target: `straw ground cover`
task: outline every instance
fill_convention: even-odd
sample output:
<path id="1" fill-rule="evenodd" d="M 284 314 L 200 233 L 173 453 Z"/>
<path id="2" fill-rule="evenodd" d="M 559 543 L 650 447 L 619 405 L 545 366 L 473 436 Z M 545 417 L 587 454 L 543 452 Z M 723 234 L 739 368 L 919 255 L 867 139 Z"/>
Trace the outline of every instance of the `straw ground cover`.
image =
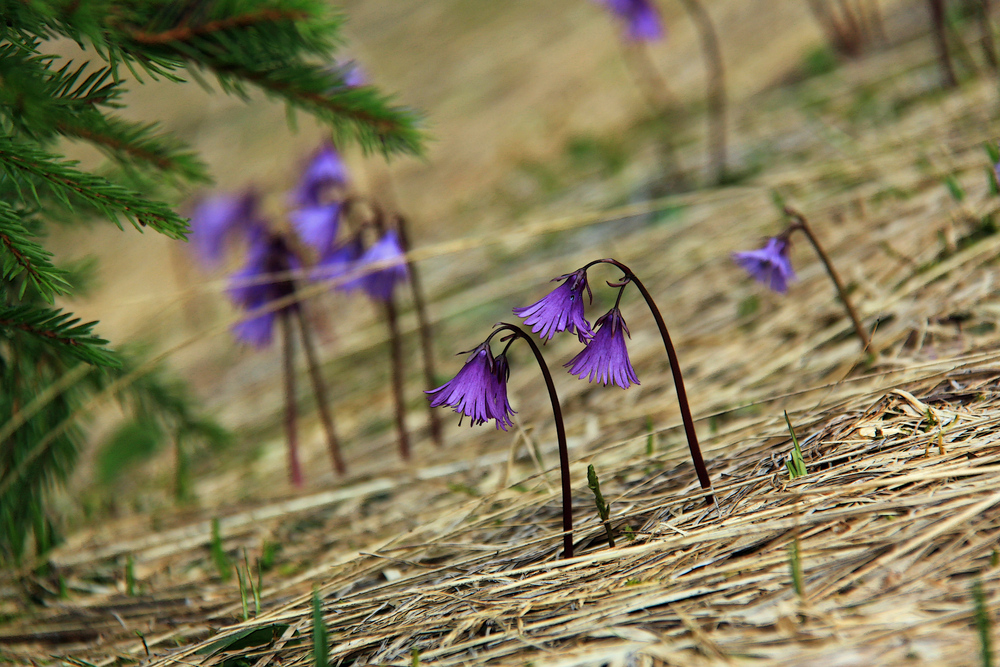
<path id="1" fill-rule="evenodd" d="M 997 556 L 1000 509 L 1000 355 L 995 261 L 1000 240 L 988 227 L 999 203 L 988 187 L 982 141 L 996 137 L 996 81 L 983 77 L 944 97 L 936 94 L 933 62 L 910 59 L 928 44 L 918 39 L 830 77 L 762 95 L 738 117 L 744 147 L 765 139 L 787 147 L 759 175 L 739 186 L 574 214 L 588 195 L 573 189 L 503 234 L 481 232 L 417 249 L 433 289 L 436 323 L 449 353 L 475 345 L 492 322 L 547 291 L 546 281 L 599 256 L 614 256 L 631 265 L 666 309 L 722 513 L 705 504 L 686 453 L 661 344 L 639 303 L 623 304 L 632 334 L 629 348 L 642 385 L 624 392 L 564 378 L 559 385 L 571 435 L 578 558 L 560 561 L 560 508 L 553 428 L 534 375 L 515 370 L 509 394 L 523 430 L 454 429 L 440 453 L 421 443 L 413 469 L 392 464 L 392 434 L 355 435 L 351 478 L 302 495 L 282 497 L 283 487 L 236 505 L 248 488 L 283 478 L 280 459 L 217 475 L 198 487 L 206 508 L 106 521 L 71 535 L 44 576 L 27 571 L 4 574 L 0 658 L 17 664 L 312 665 L 312 594 L 318 592 L 330 641 L 329 664 L 879 664 L 981 664 L 971 585 L 981 580 L 989 616 L 999 607 Z M 785 298 L 765 293 L 730 263 L 728 252 L 752 247 L 782 226 L 770 196 L 773 188 L 808 216 L 852 289 L 865 323 L 876 326 L 874 357 L 862 352 L 819 264 L 800 246 L 792 252 L 799 278 Z M 377 359 L 378 328 L 364 323 L 342 336 L 328 361 L 354 388 L 338 398 L 357 412 L 384 399 L 347 362 Z M 597 468 L 619 546 L 609 550 L 586 483 L 587 464 Z M 793 447 L 782 414 L 787 409 L 801 445 L 808 475 L 790 480 L 784 461 Z M 604 193 L 642 192 L 641 164 Z M 572 356 L 574 341 L 555 341 L 544 350 L 553 365 Z M 252 400 L 266 409 L 277 411 L 277 390 L 266 387 Z M 858 88 L 874 85 L 885 102 L 871 111 Z M 942 182 L 952 174 L 967 194 L 956 202 Z M 803 110 L 802 97 L 822 93 L 822 99 Z M 693 144 L 682 157 L 693 163 L 701 149 Z M 260 611 L 252 598 L 260 573 Z M 791 568 L 801 567 L 799 592 Z"/>

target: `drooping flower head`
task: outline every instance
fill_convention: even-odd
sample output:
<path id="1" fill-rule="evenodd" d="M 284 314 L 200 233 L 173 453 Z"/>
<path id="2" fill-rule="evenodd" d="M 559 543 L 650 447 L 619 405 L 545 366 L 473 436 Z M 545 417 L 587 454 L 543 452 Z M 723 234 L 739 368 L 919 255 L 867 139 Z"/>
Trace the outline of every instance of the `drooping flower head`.
<path id="1" fill-rule="evenodd" d="M 771 237 L 763 249 L 734 253 L 732 257 L 734 261 L 748 272 L 753 278 L 779 293 L 785 293 L 787 289 L 787 283 L 795 278 L 788 254 L 789 250 L 789 243 L 786 238 Z"/>
<path id="2" fill-rule="evenodd" d="M 665 34 L 663 23 L 658 10 L 651 0 L 597 0 L 626 22 L 625 38 L 631 41 L 655 41 L 661 39 Z"/>
<path id="3" fill-rule="evenodd" d="M 263 225 L 257 212 L 258 198 L 254 191 L 248 190 L 240 194 L 219 194 L 208 197 L 198 204 L 191 215 L 191 241 L 200 260 L 208 266 L 216 266 L 223 258 L 226 240 L 234 233 L 240 231 L 247 233 L 260 229 Z"/>
<path id="4" fill-rule="evenodd" d="M 344 283 L 340 288 L 346 291 L 361 288 L 374 300 L 389 301 L 392 297 L 393 291 L 397 283 L 403 282 L 408 279 L 408 272 L 399 238 L 395 230 L 389 230 L 354 263 L 354 269 L 365 272 L 355 278 Z M 365 269 L 371 265 L 380 265 L 381 268 L 370 270 Z"/>
<path id="5" fill-rule="evenodd" d="M 324 199 L 330 189 L 342 188 L 346 186 L 349 181 L 346 166 L 340 155 L 331 144 L 324 144 L 313 157 L 303 173 L 293 197 L 295 203 L 303 207 L 315 206 L 329 202 Z"/>
<path id="6" fill-rule="evenodd" d="M 624 336 L 629 333 L 627 327 L 617 306 L 596 321 L 594 337 L 578 355 L 565 365 L 571 374 L 593 383 L 595 379 L 605 385 L 614 384 L 624 389 L 628 388 L 632 383 L 640 384 L 629 359 Z"/>
<path id="7" fill-rule="evenodd" d="M 335 201 L 328 204 L 320 204 L 305 206 L 291 212 L 289 217 L 300 239 L 320 253 L 325 255 L 333 246 L 339 227 L 343 204 Z"/>
<path id="8" fill-rule="evenodd" d="M 461 415 L 470 417 L 472 425 L 479 425 L 491 419 L 496 419 L 498 427 L 504 430 L 509 423 L 506 411 L 510 409 L 506 397 L 506 358 L 501 354 L 503 361 L 502 378 L 497 373 L 497 365 L 487 341 L 472 350 L 464 365 L 456 376 L 438 388 L 426 391 L 431 407 L 450 406 Z M 498 403 L 503 406 L 498 412 Z"/>
<path id="9" fill-rule="evenodd" d="M 583 294 L 585 289 L 592 302 L 592 294 L 588 285 L 586 271 L 581 269 L 574 273 L 563 275 L 552 281 L 565 280 L 562 284 L 533 305 L 513 309 L 514 314 L 525 319 L 525 325 L 532 327 L 532 331 L 548 342 L 557 332 L 566 331 L 578 333 L 579 341 L 585 343 L 593 337 L 594 333 L 584 315 L 584 305 Z"/>
<path id="10" fill-rule="evenodd" d="M 352 58 L 344 61 L 338 62 L 333 69 L 336 73 L 340 75 L 343 81 L 343 85 L 349 88 L 353 88 L 366 85 L 369 83 L 367 74 L 358 62 Z"/>
<path id="11" fill-rule="evenodd" d="M 282 274 L 301 269 L 301 262 L 281 235 L 261 233 L 253 237 L 245 266 L 231 276 L 228 293 L 236 304 L 251 312 L 294 293 L 294 284 L 288 276 Z M 243 320 L 232 328 L 236 337 L 256 347 L 263 347 L 269 345 L 273 336 L 273 326 L 279 309 L 262 313 Z"/>
<path id="12" fill-rule="evenodd" d="M 515 413 L 510 406 L 507 394 L 507 383 L 510 373 L 509 363 L 505 353 L 495 358 L 494 371 L 497 381 L 496 390 L 493 399 L 493 405 L 492 409 L 497 428 L 506 431 L 507 427 L 514 425 L 509 416 Z"/>

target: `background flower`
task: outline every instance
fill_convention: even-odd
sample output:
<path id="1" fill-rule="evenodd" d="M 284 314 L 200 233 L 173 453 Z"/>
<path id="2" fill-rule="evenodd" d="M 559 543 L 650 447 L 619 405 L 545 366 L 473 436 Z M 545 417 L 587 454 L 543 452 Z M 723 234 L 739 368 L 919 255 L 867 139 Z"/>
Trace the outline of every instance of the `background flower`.
<path id="1" fill-rule="evenodd" d="M 763 283 L 776 292 L 783 293 L 787 292 L 787 283 L 796 278 L 788 256 L 789 244 L 786 239 L 774 237 L 769 239 L 765 247 L 758 250 L 734 253 L 732 255 L 733 260 L 750 274 L 756 280 Z"/>
<path id="2" fill-rule="evenodd" d="M 653 41 L 661 39 L 665 34 L 662 20 L 658 10 L 651 0 L 597 0 L 626 22 L 626 38 L 631 41 Z"/>

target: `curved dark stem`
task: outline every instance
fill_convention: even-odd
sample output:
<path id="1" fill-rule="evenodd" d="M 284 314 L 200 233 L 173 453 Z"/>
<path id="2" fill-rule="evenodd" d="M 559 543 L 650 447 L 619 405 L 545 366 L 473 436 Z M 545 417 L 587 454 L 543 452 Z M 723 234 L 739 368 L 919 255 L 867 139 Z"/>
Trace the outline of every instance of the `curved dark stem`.
<path id="1" fill-rule="evenodd" d="M 828 256 L 811 229 L 806 219 L 801 213 L 790 207 L 786 206 L 784 210 L 785 214 L 792 218 L 794 222 L 790 230 L 799 229 L 806 235 L 823 263 L 837 290 L 841 301 L 845 308 L 851 320 L 864 349 L 868 350 L 871 345 L 871 341 L 861 322 L 839 275 Z"/>
<path id="2" fill-rule="evenodd" d="M 285 424 L 289 463 L 290 478 L 294 487 L 299 488 L 303 487 L 303 478 L 298 453 L 297 424 L 297 411 L 295 391 L 294 358 L 294 341 L 292 329 L 291 316 L 289 309 L 285 308 L 278 312 L 282 326 L 283 342 L 283 363 L 285 386 Z"/>
<path id="3" fill-rule="evenodd" d="M 572 495 L 570 479 L 569 458 L 565 430 L 561 408 L 553 380 L 538 345 L 517 325 L 502 322 L 494 331 L 489 338 L 501 331 L 509 331 L 517 338 L 523 339 L 530 347 L 541 370 L 551 402 L 556 428 L 560 459 L 560 467 L 563 504 L 563 522 L 564 558 L 572 558 L 574 554 L 573 539 Z"/>
<path id="4" fill-rule="evenodd" d="M 406 254 L 406 263 L 410 278 L 411 289 L 420 333 L 425 382 L 426 386 L 431 387 L 437 385 L 434 360 L 433 335 L 424 297 L 424 292 L 420 276 L 415 262 L 410 259 L 409 253 L 411 249 L 406 220 L 402 215 L 396 215 L 396 226 L 402 248 Z M 442 447 L 444 443 L 441 421 L 438 411 L 428 405 L 430 430 L 433 441 L 438 447 Z"/>
<path id="5" fill-rule="evenodd" d="M 310 327 L 301 302 L 295 306 L 295 312 L 298 317 L 302 342 L 313 387 L 317 407 L 327 440 L 328 448 L 335 471 L 339 475 L 345 475 L 346 467 L 342 457 L 340 447 L 328 401 L 326 387 L 320 368 Z"/>
<path id="6" fill-rule="evenodd" d="M 615 266 L 624 272 L 628 281 L 634 283 L 650 309 L 658 328 L 666 350 L 674 382 L 684 428 L 693 462 L 702 489 L 712 489 L 711 481 L 699 445 L 678 359 L 664 320 L 652 297 L 644 285 L 627 266 L 616 260 L 608 258 L 591 262 L 587 267 L 600 263 L 606 263 Z M 715 504 L 714 494 L 707 497 L 708 504 Z"/>
<path id="7" fill-rule="evenodd" d="M 700 34 L 706 69 L 707 105 L 709 120 L 708 136 L 709 150 L 709 174 L 714 184 L 721 184 L 726 181 L 727 145 L 727 130 L 726 113 L 727 101 L 724 66 L 718 38 L 709 14 L 700 0 L 679 0 L 695 23 Z"/>
<path id="8" fill-rule="evenodd" d="M 403 354 L 401 337 L 399 329 L 397 312 L 394 300 L 391 298 L 383 303 L 390 332 L 392 367 L 392 384 L 395 407 L 398 436 L 398 442 L 400 457 L 405 461 L 410 460 L 410 443 L 405 421 Z"/>

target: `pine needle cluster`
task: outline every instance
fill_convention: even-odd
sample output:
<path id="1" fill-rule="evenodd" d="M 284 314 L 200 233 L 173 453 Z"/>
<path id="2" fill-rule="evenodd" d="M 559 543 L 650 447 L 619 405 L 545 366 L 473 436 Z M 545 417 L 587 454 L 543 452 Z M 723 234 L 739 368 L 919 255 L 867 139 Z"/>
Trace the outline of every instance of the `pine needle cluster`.
<path id="1" fill-rule="evenodd" d="M 53 527 L 45 511 L 45 494 L 72 471 L 82 442 L 81 417 L 97 395 L 112 388 L 119 399 L 172 425 L 170 431 L 211 439 L 221 437 L 216 427 L 196 414 L 187 395 L 161 375 L 146 373 L 96 333 L 96 322 L 84 323 L 55 303 L 72 295 L 77 276 L 68 268 L 57 266 L 44 244 L 46 226 L 55 221 L 72 224 L 96 218 L 185 240 L 189 225 L 168 202 L 152 198 L 147 183 L 165 183 L 178 187 L 211 181 L 205 166 L 188 146 L 153 122 L 135 122 L 119 115 L 127 82 L 154 79 L 180 82 L 191 79 L 245 99 L 256 89 L 326 123 L 336 143 L 355 142 L 368 152 L 419 154 L 423 140 L 417 114 L 370 86 L 348 86 L 344 70 L 333 65 L 345 17 L 319 0 L 0 0 L 0 388 L 0 562 L 21 559 L 34 532 L 36 551 L 44 551 L 52 543 Z M 84 141 L 102 151 L 114 169 L 99 175 L 62 156 L 62 140 Z M 52 55 L 54 40 L 70 39 L 94 57 L 78 63 Z"/>

